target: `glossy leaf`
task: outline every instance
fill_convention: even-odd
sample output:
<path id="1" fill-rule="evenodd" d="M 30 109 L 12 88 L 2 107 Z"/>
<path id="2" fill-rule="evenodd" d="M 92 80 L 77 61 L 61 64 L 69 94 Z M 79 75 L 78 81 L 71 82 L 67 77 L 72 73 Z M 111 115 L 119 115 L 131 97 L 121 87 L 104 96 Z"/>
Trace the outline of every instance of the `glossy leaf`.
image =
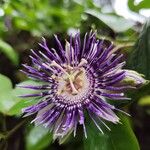
<path id="1" fill-rule="evenodd" d="M 97 18 L 101 21 L 103 22 L 112 29 L 117 32 L 123 32 L 127 30 L 133 26 L 134 24 L 134 22 L 123 18 L 115 15 L 107 14 L 103 14 L 98 11 L 93 10 L 89 9 L 90 10 L 85 11 L 86 13 L 91 15 Z"/>
<path id="2" fill-rule="evenodd" d="M 40 92 L 39 91 L 27 89 L 22 89 L 24 88 L 14 87 L 16 88 L 12 89 L 11 81 L 6 77 L 2 75 L 0 75 L 0 85 L 2 85 L 4 86 L 0 86 L 0 112 L 1 112 L 8 115 L 20 115 L 21 113 L 22 108 L 29 106 L 38 102 L 37 101 L 35 98 L 23 98 L 19 97 L 19 96 L 27 94 L 32 94 L 38 92 Z M 41 83 L 33 81 L 25 81 L 19 84 L 20 85 L 40 85 Z"/>
<path id="3" fill-rule="evenodd" d="M 26 136 L 26 149 L 29 150 L 42 150 L 52 142 L 52 137 L 50 132 L 49 129 L 39 126 L 35 127 L 33 127 Z"/>
<path id="4" fill-rule="evenodd" d="M 17 87 L 13 90 L 12 91 L 12 96 L 14 96 L 16 100 L 16 103 L 11 107 L 7 113 L 9 115 L 17 115 L 21 114 L 21 112 L 22 108 L 27 107 L 34 104 L 38 102 L 36 99 L 37 98 L 31 97 L 33 98 L 23 98 L 19 97 L 19 96 L 27 94 L 33 94 L 41 91 L 32 90 L 18 87 Z M 25 81 L 17 85 L 17 86 L 22 85 L 41 85 L 41 83 L 29 80 L 27 81 Z"/>
<path id="5" fill-rule="evenodd" d="M 9 109 L 16 103 L 16 101 L 14 97 L 13 95 L 12 97 L 12 84 L 10 80 L 10 79 L 3 75 L 0 75 L 0 86 L 1 84 L 0 89 L 0 112 L 4 113 L 5 115 Z"/>
<path id="6" fill-rule="evenodd" d="M 133 132 L 128 119 L 127 117 L 121 114 L 119 115 L 122 124 L 109 124 L 107 123 L 111 130 L 112 131 L 104 130 L 104 134 L 100 133 L 93 123 L 94 122 L 90 122 L 87 126 L 88 138 L 84 140 L 84 149 L 87 150 L 128 150 L 126 149 L 133 150 L 138 150 L 140 149 L 136 138 Z"/>
<path id="7" fill-rule="evenodd" d="M 145 75 L 146 79 L 150 79 L 150 39 L 149 41 L 150 37 L 150 19 L 145 25 L 142 31 L 136 44 L 132 54 L 131 55 L 129 59 L 128 66 L 128 68 L 132 69 L 136 71 Z"/>

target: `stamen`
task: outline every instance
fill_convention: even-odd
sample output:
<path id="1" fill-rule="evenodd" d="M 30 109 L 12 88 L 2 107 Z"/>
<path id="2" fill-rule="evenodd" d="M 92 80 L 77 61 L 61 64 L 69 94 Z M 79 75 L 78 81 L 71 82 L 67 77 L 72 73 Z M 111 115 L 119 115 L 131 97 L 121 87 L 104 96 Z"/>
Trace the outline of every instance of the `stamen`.
<path id="1" fill-rule="evenodd" d="M 51 61 L 53 62 L 49 65 L 52 66 L 59 68 L 62 72 L 63 72 L 69 77 L 71 76 L 58 64 L 54 61 Z"/>
<path id="2" fill-rule="evenodd" d="M 82 68 L 79 69 L 81 70 L 76 70 L 76 71 L 72 73 L 72 77 L 74 78 L 83 73 L 85 74 L 85 70 Z"/>
<path id="3" fill-rule="evenodd" d="M 82 58 L 80 63 L 79 63 L 78 67 L 82 67 L 84 65 L 88 63 L 86 59 Z"/>
<path id="4" fill-rule="evenodd" d="M 66 52 L 65 50 L 65 55 L 69 64 L 70 64 L 70 44 L 67 40 L 66 43 L 65 48 Z"/>
<path id="5" fill-rule="evenodd" d="M 69 80 L 72 91 L 73 96 L 74 95 L 78 94 L 78 92 L 73 83 L 71 77 L 69 77 Z"/>
<path id="6" fill-rule="evenodd" d="M 54 61 L 51 61 L 53 62 L 49 65 L 52 66 L 53 66 L 58 68 L 67 75 L 69 80 L 72 91 L 72 94 L 76 94 L 74 95 L 78 94 L 78 92 L 74 85 L 72 81 L 72 79 L 71 75 L 70 75 L 58 64 Z"/>

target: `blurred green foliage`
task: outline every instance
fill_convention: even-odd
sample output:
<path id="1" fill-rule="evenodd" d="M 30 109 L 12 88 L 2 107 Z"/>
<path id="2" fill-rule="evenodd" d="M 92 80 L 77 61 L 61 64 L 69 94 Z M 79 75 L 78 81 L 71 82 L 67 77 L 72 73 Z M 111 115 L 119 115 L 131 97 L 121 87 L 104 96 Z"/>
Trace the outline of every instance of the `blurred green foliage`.
<path id="1" fill-rule="evenodd" d="M 140 103 L 138 104 L 144 106 L 148 105 L 146 106 L 150 105 L 150 95 L 146 96 L 145 96 L 140 99 L 138 103 Z"/>
<path id="2" fill-rule="evenodd" d="M 91 7 L 97 7 L 92 4 L 92 1 L 84 1 L 80 4 L 73 0 L 69 2 L 70 1 L 56 0 L 58 1 L 50 0 L 52 1 L 46 0 L 27 0 L 23 1 L 19 0 L 7 0 L 3 5 L 2 9 L 4 12 L 3 20 L 5 20 L 6 27 L 5 26 L 4 24 L 0 26 L 2 26 L 6 28 L 13 28 L 13 30 L 16 29 L 17 31 L 22 30 L 30 31 L 33 36 L 50 35 L 53 33 L 58 32 L 65 32 L 70 27 L 80 27 L 80 23 L 83 18 L 84 18 L 83 14 L 84 10 L 88 5 Z M 3 31 L 8 30 L 6 29 L 4 30 L 0 30 Z"/>
<path id="3" fill-rule="evenodd" d="M 128 67 L 129 67 L 143 73 L 148 80 L 150 76 L 149 68 L 150 48 L 149 34 L 150 36 L 149 22 L 147 22 L 138 39 L 138 36 L 142 28 L 141 22 L 130 20 L 118 15 L 113 7 L 113 1 L 109 0 L 101 0 L 97 1 L 91 0 L 16 0 L 1 0 L 0 3 L 0 71 L 0 110 L 1 114 L 0 127 L 0 149 L 7 149 L 16 150 L 21 149 L 34 150 L 43 150 L 53 145 L 52 141 L 52 137 L 48 129 L 40 127 L 29 126 L 28 122 L 21 131 L 23 135 L 20 140 L 18 149 L 16 147 L 17 136 L 12 140 L 14 145 L 9 145 L 10 141 L 4 137 L 8 135 L 11 127 L 15 135 L 17 129 L 14 125 L 10 126 L 13 122 L 5 120 L 5 117 L 11 118 L 16 121 L 21 115 L 21 109 L 27 106 L 30 106 L 38 101 L 35 99 L 24 99 L 17 96 L 28 93 L 34 93 L 34 90 L 21 89 L 16 86 L 16 82 L 20 85 L 39 84 L 41 83 L 30 81 L 22 81 L 26 78 L 17 70 L 22 66 L 19 64 L 28 62 L 26 55 L 28 56 L 28 48 L 34 48 L 35 42 L 38 42 L 41 36 L 46 36 L 50 41 L 52 35 L 55 33 L 60 34 L 64 37 L 80 28 L 81 34 L 87 32 L 92 28 L 97 30 L 100 38 L 111 40 L 128 56 L 130 56 L 128 60 L 129 64 Z M 114 126 L 110 125 L 112 132 L 106 131 L 105 135 L 100 134 L 95 127 L 91 126 L 91 123 L 87 125 L 88 131 L 88 138 L 81 141 L 74 139 L 74 145 L 82 145 L 79 149 L 83 149 L 83 145 L 85 150 L 97 150 L 101 149 L 108 150 L 112 149 L 119 150 L 124 150 L 128 144 L 128 150 L 138 150 L 139 146 L 130 124 L 127 118 L 121 115 L 122 123 L 124 123 Z M 149 96 L 149 85 L 136 92 L 130 96 L 137 102 L 140 98 L 139 105 L 149 105 L 150 101 Z M 140 10 L 144 8 L 149 9 L 149 0 L 144 0 L 137 5 L 135 5 L 135 0 L 128 0 L 128 5 L 130 9 L 139 15 Z M 72 145 L 72 141 L 68 144 L 64 143 L 66 147 L 63 149 L 77 149 L 77 147 Z M 109 11 L 105 13 L 104 9 L 109 7 Z M 136 43 L 134 48 L 132 45 Z M 23 149 L 21 146 L 24 144 Z"/>
<path id="4" fill-rule="evenodd" d="M 138 12 L 142 9 L 149 9 L 150 7 L 150 2 L 148 0 L 144 0 L 140 1 L 137 5 L 135 2 L 135 0 L 128 0 L 128 4 L 129 8 L 133 11 Z"/>
<path id="5" fill-rule="evenodd" d="M 16 65 L 18 65 L 19 61 L 18 53 L 13 49 L 11 45 L 0 39 L 0 51 L 1 51 L 6 55 L 7 55 L 10 60 Z"/>

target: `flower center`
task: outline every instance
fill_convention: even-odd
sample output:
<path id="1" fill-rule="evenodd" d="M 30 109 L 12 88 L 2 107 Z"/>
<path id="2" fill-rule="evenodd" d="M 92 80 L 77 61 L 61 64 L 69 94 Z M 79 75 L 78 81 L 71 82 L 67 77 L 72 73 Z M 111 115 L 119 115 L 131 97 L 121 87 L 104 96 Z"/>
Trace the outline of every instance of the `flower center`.
<path id="1" fill-rule="evenodd" d="M 64 97 L 62 98 L 66 100 L 65 101 L 73 102 L 77 102 L 82 101 L 80 100 L 85 98 L 83 97 L 86 97 L 88 93 L 90 85 L 90 82 L 87 76 L 86 71 L 83 66 L 88 62 L 84 59 L 81 59 L 81 61 L 77 67 L 73 67 L 69 65 L 63 65 L 63 67 L 59 65 L 55 62 L 52 62 L 51 66 L 54 66 L 60 69 L 61 71 L 61 73 L 55 78 L 58 82 L 58 87 L 57 92 L 58 96 Z"/>
<path id="2" fill-rule="evenodd" d="M 87 79 L 85 72 L 85 69 L 83 68 L 78 68 L 80 69 L 73 71 L 75 70 L 68 71 L 69 73 L 69 77 L 66 76 L 66 74 L 64 74 L 60 77 L 58 81 L 59 81 L 58 88 L 58 93 L 61 94 L 65 93 L 71 95 L 76 95 L 80 93 L 85 86 L 85 79 Z"/>

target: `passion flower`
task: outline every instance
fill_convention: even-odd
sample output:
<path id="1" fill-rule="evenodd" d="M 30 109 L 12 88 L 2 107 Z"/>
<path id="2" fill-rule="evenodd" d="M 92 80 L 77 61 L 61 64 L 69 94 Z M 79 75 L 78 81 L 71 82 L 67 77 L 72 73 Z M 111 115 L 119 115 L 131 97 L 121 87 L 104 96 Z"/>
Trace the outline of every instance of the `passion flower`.
<path id="1" fill-rule="evenodd" d="M 145 83 L 145 81 L 137 72 L 129 70 L 122 69 L 125 63 L 123 54 L 116 50 L 114 45 L 110 42 L 106 44 L 103 40 L 97 39 L 95 31 L 88 34 L 86 33 L 82 42 L 81 41 L 79 32 L 74 37 L 70 36 L 69 43 L 67 40 L 64 47 L 58 39 L 56 35 L 55 37 L 57 45 L 56 51 L 54 48 L 49 49 L 45 40 L 43 37 L 43 43 L 39 44 L 43 50 L 41 51 L 32 51 L 32 56 L 30 56 L 33 64 L 32 66 L 24 65 L 25 69 L 24 71 L 30 78 L 43 83 L 39 86 L 29 85 L 20 87 L 38 90 L 40 93 L 24 95 L 21 97 L 36 97 L 39 99 L 38 103 L 23 109 L 23 112 L 26 116 L 36 114 L 35 119 L 31 122 L 35 122 L 36 125 L 42 125 L 49 128 L 52 131 L 54 139 L 58 138 L 60 140 L 72 132 L 76 135 L 77 125 L 82 125 L 85 137 L 87 137 L 85 122 L 85 111 L 89 113 L 90 118 L 102 133 L 101 125 L 103 125 L 109 129 L 105 122 L 107 121 L 117 124 L 120 120 L 114 111 L 122 111 L 120 110 L 108 102 L 108 99 L 113 100 L 129 100 L 124 94 L 124 90 L 136 88 Z"/>

